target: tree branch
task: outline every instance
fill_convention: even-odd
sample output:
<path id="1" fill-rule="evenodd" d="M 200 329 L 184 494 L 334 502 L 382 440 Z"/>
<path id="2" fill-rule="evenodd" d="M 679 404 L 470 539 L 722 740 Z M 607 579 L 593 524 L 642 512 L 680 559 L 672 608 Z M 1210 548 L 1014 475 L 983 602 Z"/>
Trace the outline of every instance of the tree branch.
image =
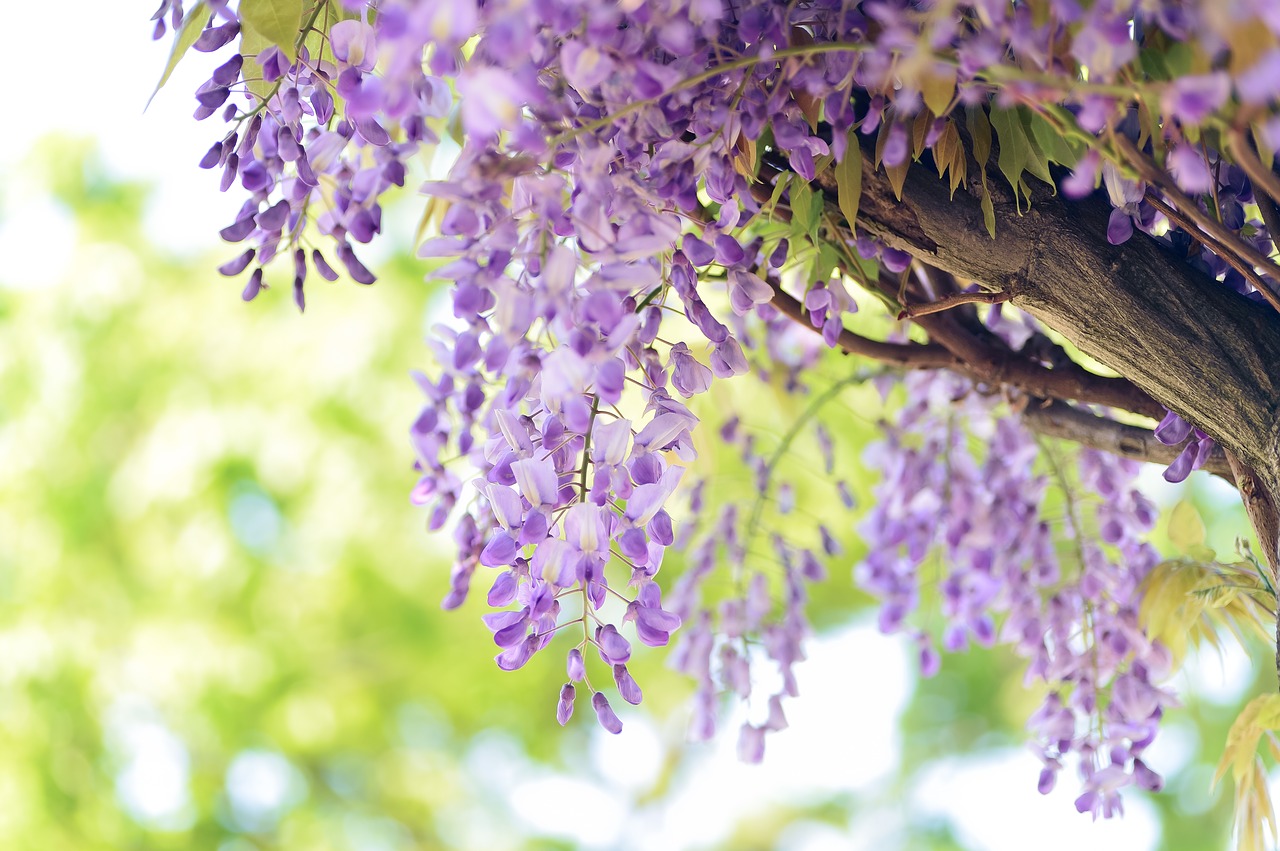
<path id="1" fill-rule="evenodd" d="M 905 343 L 901 344 L 876 341 L 855 334 L 847 329 L 842 329 L 837 344 L 845 352 L 912 369 L 931 369 L 944 368 L 963 371 L 963 364 L 943 347 L 933 344 Z M 801 303 L 789 294 L 783 291 L 777 283 L 770 280 L 774 293 L 772 304 L 781 312 L 800 324 L 817 333 L 821 333 L 819 329 L 813 327 Z"/>
<path id="2" fill-rule="evenodd" d="M 1280 179 L 1259 160 L 1242 131 L 1233 127 L 1228 133 L 1229 150 L 1236 162 L 1245 172 L 1253 184 L 1255 198 L 1259 189 L 1273 201 L 1280 201 Z M 1274 234 L 1279 239 L 1280 234 Z"/>
<path id="3" fill-rule="evenodd" d="M 1132 412 L 1159 420 L 1165 415 L 1165 407 L 1127 379 L 1098 376 L 1070 360 L 1051 369 L 1002 345 L 990 345 L 990 341 L 979 337 L 948 317 L 934 315 L 930 312 L 916 314 L 912 320 L 929 334 L 931 340 L 951 352 L 962 365 L 950 367 L 974 379 L 999 386 L 1008 385 L 1038 397 L 1085 402 Z M 884 295 L 900 305 L 904 281 L 881 279 L 871 283 Z M 990 296 L 993 302 L 1011 301 L 1017 295 L 1011 283 Z M 930 272 L 941 277 L 954 275 L 953 271 L 936 265 Z M 765 165 L 774 170 L 775 175 L 783 173 L 783 166 L 766 159 Z M 828 186 L 818 183 L 834 199 L 837 193 L 835 185 Z M 758 191 L 762 196 L 767 190 L 762 186 Z M 851 279 L 859 278 L 842 269 Z M 967 279 L 982 281 L 967 275 L 961 275 Z M 947 306 L 956 306 L 963 303 L 958 301 Z M 864 200 L 868 188 L 864 185 Z"/>
<path id="4" fill-rule="evenodd" d="M 949 186 L 922 164 L 909 167 L 900 201 L 886 177 L 874 169 L 873 140 L 861 140 L 864 164 L 858 228 L 933 267 L 979 283 L 984 289 L 1013 291 L 1013 303 L 1207 433 L 1257 471 L 1268 488 L 1280 493 L 1280 317 L 1269 307 L 1252 302 L 1205 275 L 1146 235 L 1137 234 L 1122 246 L 1109 245 L 1106 235 L 1111 206 L 1098 197 L 1072 202 L 1036 190 L 1030 212 L 1022 214 L 1000 175 L 988 176 L 998 226 L 995 240 L 986 233 L 977 165 L 969 168 L 974 192 L 950 195 Z M 827 172 L 818 178 L 834 210 L 837 195 L 834 177 Z M 1034 394 L 1064 399 L 1060 391 Z M 918 318 L 921 325 L 944 316 Z"/>
<path id="5" fill-rule="evenodd" d="M 1008 301 L 1012 298 L 1012 294 L 1004 292 L 978 292 L 968 293 L 960 292 L 940 298 L 931 302 L 905 305 L 896 317 L 901 320 L 942 312 L 961 305 L 970 304 L 996 304 Z"/>
<path id="6" fill-rule="evenodd" d="M 1150 429 L 1122 423 L 1058 401 L 1049 401 L 1038 404 L 1033 400 L 1022 412 L 1022 419 L 1029 428 L 1043 435 L 1063 439 L 1137 461 L 1168 465 L 1177 457 L 1182 448 L 1161 444 Z M 1216 447 L 1202 469 L 1235 483 L 1226 455 L 1220 447 Z"/>
<path id="7" fill-rule="evenodd" d="M 1147 182 L 1157 187 L 1170 201 L 1166 202 L 1149 194 L 1146 201 L 1181 227 L 1199 237 L 1252 284 L 1276 310 L 1280 311 L 1280 298 L 1269 283 L 1258 273 L 1257 268 L 1267 268 L 1273 273 L 1280 271 L 1270 259 L 1256 250 L 1216 219 L 1202 212 L 1196 202 L 1186 196 L 1163 171 L 1122 134 L 1112 132 L 1111 139 Z"/>

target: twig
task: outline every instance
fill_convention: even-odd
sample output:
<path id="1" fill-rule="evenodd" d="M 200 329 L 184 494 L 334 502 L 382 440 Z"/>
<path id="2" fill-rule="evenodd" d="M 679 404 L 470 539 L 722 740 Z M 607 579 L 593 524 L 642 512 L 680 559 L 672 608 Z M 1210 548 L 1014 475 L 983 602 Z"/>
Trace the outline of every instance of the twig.
<path id="1" fill-rule="evenodd" d="M 964 304 L 997 304 L 1009 301 L 1013 298 L 1013 294 L 1006 291 L 1000 292 L 986 292 L 958 293 L 941 298 L 935 301 L 921 304 L 906 304 L 896 317 L 900 320 L 942 312 Z"/>
<path id="2" fill-rule="evenodd" d="M 1261 292 L 1276 309 L 1280 311 L 1280 301 L 1271 293 L 1270 286 L 1264 281 L 1251 264 L 1239 256 L 1235 249 L 1223 243 L 1211 234 L 1206 233 L 1203 228 L 1197 226 L 1198 219 L 1187 215 L 1183 210 L 1154 195 L 1149 195 L 1144 199 L 1177 226 L 1185 230 L 1195 238 L 1200 240 L 1244 277 L 1254 288 Z"/>
<path id="3" fill-rule="evenodd" d="M 847 329 L 842 329 L 836 344 L 846 353 L 864 356 L 879 361 L 914 369 L 962 369 L 962 363 L 943 347 L 935 344 L 906 343 L 902 344 L 875 341 L 853 333 Z M 822 332 L 811 324 L 803 306 L 798 300 L 782 290 L 778 284 L 771 280 L 770 285 L 774 288 L 773 306 L 793 320 L 817 333 Z"/>
<path id="4" fill-rule="evenodd" d="M 1011 386 L 1038 397 L 1098 404 L 1158 419 L 1164 415 L 1165 408 L 1127 379 L 1101 376 L 1087 370 L 1073 362 L 1050 369 L 1017 352 L 975 334 L 954 322 L 946 315 L 920 316 L 914 320 L 929 336 L 930 340 L 946 348 L 964 364 L 961 372 L 986 383 Z M 881 278 L 877 284 L 884 289 L 896 287 L 896 281 Z"/>
<path id="5" fill-rule="evenodd" d="M 1252 182 L 1256 194 L 1257 190 L 1261 189 L 1274 200 L 1280 201 L 1280 178 L 1264 166 L 1252 149 L 1242 131 L 1234 128 L 1228 133 L 1229 149 L 1236 162 L 1245 172 Z"/>
<path id="6" fill-rule="evenodd" d="M 1091 413 L 1087 410 L 1058 401 L 1042 401 L 1038 404 L 1033 399 L 1022 412 L 1022 419 L 1028 427 L 1040 434 L 1066 440 L 1133 460 L 1168 465 L 1174 461 L 1182 449 L 1160 443 L 1150 429 L 1123 423 Z M 1215 447 L 1202 469 L 1235 483 L 1225 452 L 1219 447 Z"/>
<path id="7" fill-rule="evenodd" d="M 1238 164 L 1246 173 L 1253 185 L 1255 200 L 1271 241 L 1276 248 L 1280 250 L 1280 215 L 1277 211 L 1276 204 L 1280 199 L 1280 178 L 1260 161 L 1240 129 L 1232 129 L 1228 135 L 1229 149 Z"/>
<path id="8" fill-rule="evenodd" d="M 1276 310 L 1280 311 L 1280 297 L 1255 269 L 1264 267 L 1279 272 L 1274 262 L 1243 241 L 1229 229 L 1201 211 L 1197 205 L 1176 186 L 1170 178 L 1122 134 L 1112 133 L 1112 139 L 1131 164 L 1135 166 L 1143 179 L 1159 188 L 1170 201 L 1166 202 L 1150 194 L 1146 200 L 1177 224 L 1197 236 L 1208 238 L 1203 240 L 1246 278 Z"/>

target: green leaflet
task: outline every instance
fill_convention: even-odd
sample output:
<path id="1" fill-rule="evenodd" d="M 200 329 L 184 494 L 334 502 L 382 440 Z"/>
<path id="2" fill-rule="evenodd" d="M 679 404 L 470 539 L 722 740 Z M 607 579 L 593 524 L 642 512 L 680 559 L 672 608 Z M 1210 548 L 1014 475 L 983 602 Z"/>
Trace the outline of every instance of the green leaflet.
<path id="1" fill-rule="evenodd" d="M 801 179 L 792 181 L 790 188 L 791 207 L 793 216 L 793 232 L 800 234 L 812 236 L 816 235 L 817 226 L 820 215 L 822 203 L 821 197 L 811 188 L 807 182 Z"/>
<path id="2" fill-rule="evenodd" d="M 974 107 L 966 108 L 966 123 L 973 142 L 973 149 L 974 157 L 980 165 L 985 166 L 990 157 L 992 142 L 992 130 L 985 111 L 980 107 Z"/>
<path id="3" fill-rule="evenodd" d="M 272 44 L 269 40 L 247 27 L 242 27 L 239 44 L 239 50 L 248 62 Z M 275 88 L 275 84 L 266 82 L 259 73 L 254 72 L 251 79 L 246 85 L 248 90 L 263 100 L 267 99 Z M 254 66 L 256 71 L 259 66 Z"/>
<path id="4" fill-rule="evenodd" d="M 998 166 L 1012 187 L 1021 213 L 1021 195 L 1019 187 L 1022 173 L 1026 168 L 1030 154 L 1030 144 L 1023 127 L 1015 111 L 993 109 L 990 116 L 990 121 L 999 142 Z"/>
<path id="5" fill-rule="evenodd" d="M 992 239 L 996 237 L 996 222 L 993 202 L 987 182 L 986 167 L 989 162 L 992 144 L 992 129 L 985 112 L 981 107 L 975 106 L 966 108 L 966 124 L 972 140 L 974 157 L 977 163 L 982 185 L 981 205 L 986 228 Z"/>
<path id="6" fill-rule="evenodd" d="M 164 70 L 149 100 L 147 106 L 168 80 L 185 54 L 197 39 L 209 18 L 209 13 L 205 6 L 204 0 L 201 0 L 190 9 L 185 17 L 181 28 L 175 35 L 174 43 Z"/>
<path id="7" fill-rule="evenodd" d="M 1023 179 L 1023 173 L 1028 172 L 1057 190 L 1048 168 L 1049 160 L 1063 161 L 1050 156 L 1037 141 L 1035 134 L 1035 124 L 1024 110 L 1016 108 L 1011 110 L 992 110 L 991 123 L 995 130 L 1000 146 L 998 161 L 999 167 L 1013 188 L 1019 212 L 1023 212 L 1022 204 L 1024 200 L 1030 205 L 1030 187 Z M 1066 160 L 1074 160 L 1068 147 L 1060 155 Z M 1056 140 L 1052 147 L 1059 147 Z M 1058 138 L 1065 147 L 1065 142 Z"/>
<path id="8" fill-rule="evenodd" d="M 770 222 L 772 222 L 783 194 L 789 184 L 792 173 L 788 172 L 784 172 L 776 177 L 774 189 L 766 206 Z"/>
<path id="9" fill-rule="evenodd" d="M 1243 709 L 1230 729 L 1223 755 L 1213 778 L 1215 785 L 1230 767 L 1237 786 L 1244 782 L 1254 759 L 1259 742 L 1265 732 L 1275 730 L 1280 726 L 1280 695 L 1270 694 L 1256 697 Z"/>
<path id="10" fill-rule="evenodd" d="M 994 241 L 996 234 L 996 222 L 992 197 L 986 185 L 984 176 L 983 183 L 983 192 L 981 202 L 981 208 L 983 212 L 984 223 L 990 236 Z"/>
<path id="11" fill-rule="evenodd" d="M 862 169 L 861 152 L 856 131 L 851 129 L 848 133 L 845 154 L 842 161 L 836 165 L 835 176 L 838 192 L 838 206 L 852 233 L 856 221 L 862 188 Z"/>
<path id="12" fill-rule="evenodd" d="M 814 284 L 819 281 L 825 282 L 829 280 L 834 272 L 839 269 L 841 262 L 840 254 L 829 242 L 823 241 L 819 247 L 816 268 L 816 274 L 813 280 Z"/>
<path id="13" fill-rule="evenodd" d="M 1056 195 L 1056 185 L 1048 169 L 1049 158 L 1037 142 L 1027 123 L 1026 116 L 1023 116 L 1023 126 L 1029 146 L 1029 153 L 1027 165 L 1027 171 L 1051 187 Z M 1029 187 L 1025 191 L 1029 201 Z"/>
<path id="14" fill-rule="evenodd" d="M 240 0 L 239 9 L 242 25 L 247 30 L 251 30 L 267 42 L 276 46 L 291 60 L 296 59 L 296 47 L 304 9 L 304 0 Z"/>
<path id="15" fill-rule="evenodd" d="M 1046 156 L 1048 160 L 1070 168 L 1074 167 L 1079 159 L 1079 155 L 1073 147 L 1069 137 L 1057 131 L 1046 119 L 1039 115 L 1028 113 L 1027 124 L 1036 145 Z"/>
<path id="16" fill-rule="evenodd" d="M 936 116 L 944 116 L 947 112 L 955 93 L 956 87 L 956 71 L 954 67 L 938 64 L 927 74 L 923 75 L 920 84 L 921 96 L 928 109 Z"/>

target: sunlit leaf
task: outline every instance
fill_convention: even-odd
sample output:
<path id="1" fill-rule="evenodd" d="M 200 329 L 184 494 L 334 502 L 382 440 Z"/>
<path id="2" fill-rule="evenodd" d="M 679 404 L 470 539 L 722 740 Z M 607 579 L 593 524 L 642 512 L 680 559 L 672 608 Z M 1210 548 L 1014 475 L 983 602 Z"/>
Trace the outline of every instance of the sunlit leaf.
<path id="1" fill-rule="evenodd" d="M 1190 502 L 1183 500 L 1176 505 L 1170 514 L 1168 535 L 1172 543 L 1187 554 L 1192 547 L 1205 544 L 1205 530 L 1203 522 L 1198 512 Z"/>
<path id="2" fill-rule="evenodd" d="M 852 230 L 856 222 L 862 187 L 862 167 L 861 152 L 856 131 L 850 130 L 847 137 L 847 145 L 844 158 L 836 165 L 835 174 L 838 193 L 838 206 L 845 220 Z"/>
<path id="3" fill-rule="evenodd" d="M 296 58 L 296 44 L 301 26 L 305 3 L 305 0 L 241 0 L 239 10 L 242 26 L 279 48 L 291 60 Z"/>
<path id="4" fill-rule="evenodd" d="M 183 57 L 198 38 L 210 16 L 204 0 L 200 0 L 186 13 L 181 27 L 174 37 L 174 42 L 164 70 L 148 100 L 148 105 L 169 79 Z"/>

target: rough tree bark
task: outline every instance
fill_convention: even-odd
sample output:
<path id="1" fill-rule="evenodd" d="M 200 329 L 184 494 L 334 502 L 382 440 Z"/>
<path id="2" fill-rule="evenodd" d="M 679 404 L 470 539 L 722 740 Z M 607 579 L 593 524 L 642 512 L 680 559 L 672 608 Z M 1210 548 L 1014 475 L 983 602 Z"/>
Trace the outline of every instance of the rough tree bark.
<path id="1" fill-rule="evenodd" d="M 1097 198 L 1072 203 L 1042 192 L 1035 197 L 1030 212 L 1018 216 L 1011 196 L 996 196 L 997 238 L 987 235 L 978 199 L 959 191 L 953 201 L 945 184 L 919 164 L 909 170 L 901 202 L 896 199 L 886 178 L 866 162 L 859 224 L 889 245 L 908 252 L 926 263 L 995 291 L 1011 293 L 1011 303 L 1033 315 L 1081 349 L 1211 435 L 1259 475 L 1270 491 L 1280 487 L 1280 369 L 1280 318 L 1269 307 L 1252 303 L 1192 268 L 1140 233 L 1122 246 L 1111 246 L 1105 238 L 1109 206 Z M 997 177 L 987 180 L 996 195 Z M 834 196 L 835 185 L 824 187 Z"/>
<path id="2" fill-rule="evenodd" d="M 1139 231 L 1123 246 L 1110 246 L 1105 235 L 1111 207 L 1098 197 L 1072 202 L 1052 195 L 1046 186 L 1036 187 L 1030 212 L 1020 213 L 1000 174 L 987 175 L 996 208 L 996 238 L 987 233 L 975 185 L 951 198 L 949 188 L 925 162 L 908 169 L 901 201 L 864 147 L 863 181 L 858 225 L 893 248 L 905 251 L 926 264 L 999 294 L 1214 438 L 1226 452 L 1214 462 L 1215 472 L 1235 478 L 1274 578 L 1280 551 L 1280 405 L 1280 316 L 1269 306 L 1250 301 L 1203 274 Z M 838 192 L 832 175 L 818 178 L 833 210 Z M 1280 623 L 1277 628 L 1277 671 L 1280 675 Z M 979 167 L 971 160 L 969 173 L 976 182 Z M 915 320 L 927 331 L 932 316 Z"/>

